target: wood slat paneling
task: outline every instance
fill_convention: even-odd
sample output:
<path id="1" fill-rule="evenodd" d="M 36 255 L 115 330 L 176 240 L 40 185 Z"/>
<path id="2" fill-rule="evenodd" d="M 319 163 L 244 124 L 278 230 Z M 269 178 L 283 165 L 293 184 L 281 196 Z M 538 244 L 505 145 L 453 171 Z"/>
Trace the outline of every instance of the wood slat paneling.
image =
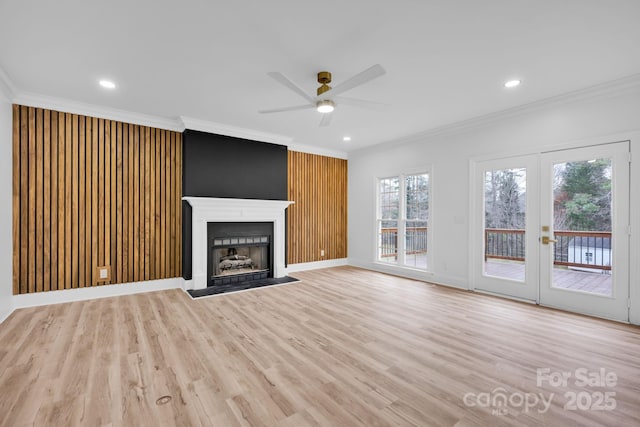
<path id="1" fill-rule="evenodd" d="M 91 220 L 92 252 L 91 253 L 92 266 L 100 266 L 98 258 L 98 241 L 99 237 L 98 230 L 98 160 L 99 148 L 98 144 L 99 140 L 98 135 L 100 131 L 98 119 L 96 118 L 92 118 L 92 142 L 91 173 L 92 190 L 91 211 L 92 209 Z M 92 267 L 91 276 L 91 287 L 95 283 L 97 283 L 97 273 L 96 269 Z"/>
<path id="2" fill-rule="evenodd" d="M 132 148 L 133 152 L 133 174 L 132 176 L 134 181 L 133 196 L 133 215 L 132 219 L 135 224 L 139 224 L 139 207 L 140 189 L 139 185 L 140 181 L 139 163 L 140 161 L 139 138 L 139 128 L 137 125 L 133 125 L 133 144 Z M 140 246 L 139 229 L 134 226 L 133 229 L 133 238 L 134 242 L 133 253 L 133 275 L 134 281 L 142 280 L 139 273 L 140 253 Z"/>
<path id="3" fill-rule="evenodd" d="M 72 159 L 73 155 L 72 138 L 72 115 L 68 113 L 64 115 L 65 125 L 65 133 L 64 137 L 65 151 L 65 190 L 64 194 L 65 214 L 65 268 L 64 289 L 71 288 L 73 271 L 72 248 L 73 241 L 72 218 L 72 182 L 73 166 Z"/>
<path id="4" fill-rule="evenodd" d="M 144 132 L 144 198 L 140 201 L 144 203 L 144 228 L 143 241 L 145 242 L 144 249 L 144 279 L 148 281 L 151 277 L 150 272 L 151 247 L 150 236 L 151 221 L 150 212 L 150 194 L 151 190 L 150 183 L 151 172 L 150 155 L 151 132 L 149 127 L 145 127 Z"/>
<path id="5" fill-rule="evenodd" d="M 78 130 L 77 128 L 79 149 L 78 152 L 78 195 L 77 199 L 78 211 L 78 248 L 77 252 L 78 264 L 78 280 L 74 287 L 85 287 L 87 282 L 86 277 L 86 236 L 85 198 L 86 196 L 86 140 L 86 121 L 84 116 L 78 116 Z"/>
<path id="6" fill-rule="evenodd" d="M 117 188 L 116 195 L 116 202 L 117 222 L 115 235 L 117 239 L 117 244 L 115 248 L 116 266 L 116 276 L 115 283 L 122 283 L 123 273 L 123 204 L 123 194 L 124 190 L 123 183 L 123 156 L 122 123 L 117 122 L 116 161 L 115 163 Z"/>
<path id="7" fill-rule="evenodd" d="M 20 142 L 20 107 L 13 104 L 13 134 L 12 161 L 14 176 L 12 190 L 12 206 L 20 206 L 21 202 L 20 200 L 21 170 L 20 155 L 21 151 Z M 12 237 L 13 247 L 12 270 L 17 273 L 20 269 L 20 237 L 21 233 L 20 224 L 20 215 L 14 212 L 13 216 L 12 229 L 13 232 Z M 18 274 L 14 274 L 12 287 L 15 294 L 19 288 Z"/>
<path id="8" fill-rule="evenodd" d="M 36 173 L 37 167 L 36 150 L 35 109 L 29 106 L 28 111 L 28 168 L 28 235 L 26 236 L 28 240 L 28 272 L 28 289 L 31 293 L 36 291 L 35 285 L 36 281 L 36 235 L 36 215 L 37 211 L 36 200 Z"/>
<path id="9" fill-rule="evenodd" d="M 165 275 L 166 273 L 165 269 L 166 261 L 166 253 L 165 249 L 167 244 L 165 229 L 165 227 L 167 220 L 165 207 L 166 207 L 165 191 L 166 187 L 166 182 L 165 178 L 167 165 L 165 151 L 164 147 L 166 146 L 166 131 L 161 131 L 161 143 L 159 152 L 161 158 L 160 161 L 161 168 L 160 179 L 160 186 L 161 190 L 159 191 L 160 205 L 160 232 L 161 252 L 159 260 L 160 260 L 160 275 Z"/>
<path id="10" fill-rule="evenodd" d="M 84 170 L 83 181 L 85 186 L 84 207 L 84 239 L 85 243 L 83 251 L 84 265 L 84 279 L 83 286 L 90 286 L 93 282 L 93 274 L 92 235 L 92 214 L 93 174 L 92 163 L 94 147 L 93 146 L 93 119 L 85 116 L 85 134 L 84 138 L 85 142 Z"/>
<path id="11" fill-rule="evenodd" d="M 135 184 L 134 177 L 134 148 L 133 125 L 128 125 L 128 153 L 129 151 L 128 160 L 129 189 L 128 198 L 128 219 L 129 217 L 128 228 L 128 277 L 134 277 L 134 254 L 135 250 L 134 243 L 135 240 L 134 235 L 134 226 L 137 222 L 134 216 L 134 188 Z"/>
<path id="12" fill-rule="evenodd" d="M 28 239 L 28 214 L 29 210 L 28 206 L 28 159 L 28 120 L 27 122 L 28 111 L 27 107 L 20 107 L 20 116 L 17 123 L 14 119 L 14 126 L 20 126 L 20 157 L 19 161 L 20 165 L 20 241 L 20 258 L 13 261 L 20 264 L 20 270 L 14 269 L 14 276 L 16 271 L 20 271 L 20 277 L 14 280 L 14 293 L 18 292 L 20 288 L 20 278 L 24 279 L 28 278 L 28 265 L 27 258 L 29 254 Z M 17 179 L 17 173 L 14 169 L 14 179 Z M 18 246 L 14 244 L 14 253 Z M 14 218 L 16 214 L 15 211 L 15 203 L 14 206 Z"/>
<path id="13" fill-rule="evenodd" d="M 35 216 L 36 220 L 36 236 L 35 240 L 36 244 L 35 256 L 36 260 L 35 279 L 36 280 L 35 289 L 38 293 L 43 290 L 44 274 L 44 261 L 43 257 L 44 247 L 44 207 L 43 202 L 44 194 L 44 186 L 43 167 L 44 163 L 43 154 L 44 150 L 43 145 L 43 111 L 40 109 L 36 109 L 35 137 L 36 141 L 35 167 L 36 183 Z"/>
<path id="14" fill-rule="evenodd" d="M 95 205 L 93 208 L 96 214 L 92 221 L 92 225 L 93 233 L 101 236 L 104 242 L 104 121 L 100 119 L 96 119 L 94 125 L 97 130 L 95 134 L 96 140 L 95 153 L 92 159 L 93 168 L 92 172 L 94 181 L 96 185 L 94 191 L 96 195 Z M 95 265 L 104 265 L 104 244 L 96 246 L 96 260 Z M 92 285 L 97 278 L 98 277 L 92 277 Z"/>
<path id="15" fill-rule="evenodd" d="M 66 148 L 65 139 L 65 118 L 64 113 L 58 113 L 58 132 L 57 136 L 58 152 L 58 199 L 57 203 L 58 207 L 58 279 L 57 283 L 60 289 L 64 289 L 64 285 L 66 278 L 65 268 L 66 264 L 65 249 L 65 239 L 66 241 L 65 226 L 66 222 L 65 215 L 65 170 L 65 158 L 66 160 L 65 152 Z M 21 293 L 25 293 L 21 289 Z"/>
<path id="16" fill-rule="evenodd" d="M 181 276 L 181 208 L 181 133 L 32 107 L 13 105 L 13 238 L 14 294 L 20 294 L 174 277 Z M 106 283 L 98 280 L 97 271 L 98 266 L 110 266 L 112 279 Z"/>
<path id="17" fill-rule="evenodd" d="M 288 199 L 296 202 L 287 209 L 287 262 L 291 264 L 343 258 L 347 258 L 347 160 L 292 151 L 288 151 Z M 323 249 L 325 256 L 320 256 Z"/>
<path id="18" fill-rule="evenodd" d="M 161 136 L 163 131 L 158 129 L 155 134 L 154 148 L 153 152 L 154 160 L 154 169 L 152 177 L 154 184 L 153 198 L 154 212 L 154 219 L 153 240 L 156 242 L 154 250 L 154 278 L 160 277 L 160 250 L 162 246 L 160 237 L 160 192 L 161 188 L 160 181 L 160 154 L 159 150 L 161 145 Z"/>
<path id="19" fill-rule="evenodd" d="M 58 277 L 58 230 L 60 218 L 58 216 L 58 137 L 58 116 L 57 112 L 53 111 L 50 116 L 51 120 L 50 134 L 51 154 L 51 223 L 50 227 L 51 233 L 51 278 L 50 289 L 57 289 Z M 15 288 L 14 293 L 19 292 Z"/>
<path id="20" fill-rule="evenodd" d="M 129 128 L 128 124 L 122 124 L 122 172 L 122 213 L 123 217 L 122 226 L 122 278 L 129 277 L 129 181 L 129 140 L 128 138 Z"/>
<path id="21" fill-rule="evenodd" d="M 71 231 L 72 235 L 71 242 L 71 265 L 72 263 L 71 288 L 79 288 L 79 236 L 80 232 L 79 213 L 79 203 L 78 199 L 79 191 L 79 147 L 80 145 L 78 135 L 79 121 L 77 115 L 73 114 L 71 117 L 71 133 L 72 137 L 71 144 L 72 149 L 71 170 Z"/>
<path id="22" fill-rule="evenodd" d="M 155 179 L 155 173 L 156 167 L 155 162 L 156 158 L 155 154 L 156 146 L 156 129 L 152 128 L 148 142 L 149 148 L 149 195 L 150 193 L 149 202 L 149 233 L 151 245 L 149 249 L 150 254 L 149 259 L 149 279 L 156 279 L 155 266 L 155 250 L 156 246 L 155 237 L 155 225 L 156 221 L 155 208 L 155 196 L 156 192 Z"/>

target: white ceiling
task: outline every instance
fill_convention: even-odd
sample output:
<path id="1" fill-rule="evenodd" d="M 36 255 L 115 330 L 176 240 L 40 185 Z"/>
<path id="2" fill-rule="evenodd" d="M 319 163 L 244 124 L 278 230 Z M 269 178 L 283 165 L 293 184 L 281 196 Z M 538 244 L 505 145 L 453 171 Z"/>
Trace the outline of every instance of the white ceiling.
<path id="1" fill-rule="evenodd" d="M 346 152 L 365 146 L 401 138 L 435 128 L 640 73 L 640 0 L 357 0 L 341 1 L 273 0 L 269 1 L 153 0 L 58 0 L 0 0 L 0 66 L 19 93 L 30 93 L 174 119 L 182 116 L 292 138 L 293 143 Z M 257 110 L 303 104 L 304 100 L 266 75 L 270 71 L 281 71 L 310 94 L 315 94 L 317 71 L 329 70 L 335 85 L 374 64 L 381 64 L 388 73 L 343 95 L 392 104 L 386 113 L 338 105 L 330 127 L 319 127 L 320 113 L 310 110 L 258 115 Z M 119 86 L 112 92 L 98 87 L 99 78 L 110 78 Z M 522 78 L 523 84 L 517 89 L 506 90 L 502 83 L 511 78 Z M 343 135 L 351 135 L 352 142 L 342 142 Z"/>

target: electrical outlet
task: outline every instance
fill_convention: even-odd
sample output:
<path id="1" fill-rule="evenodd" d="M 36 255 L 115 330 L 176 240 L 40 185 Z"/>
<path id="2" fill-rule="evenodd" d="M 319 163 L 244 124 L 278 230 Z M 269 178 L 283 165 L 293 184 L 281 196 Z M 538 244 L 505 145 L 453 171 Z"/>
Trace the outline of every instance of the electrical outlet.
<path id="1" fill-rule="evenodd" d="M 320 252 L 320 256 L 323 257 L 325 256 L 325 252 L 324 249 L 321 249 Z"/>
<path id="2" fill-rule="evenodd" d="M 110 266 L 101 266 L 97 267 L 97 281 L 100 282 L 106 282 L 111 280 L 110 277 Z"/>

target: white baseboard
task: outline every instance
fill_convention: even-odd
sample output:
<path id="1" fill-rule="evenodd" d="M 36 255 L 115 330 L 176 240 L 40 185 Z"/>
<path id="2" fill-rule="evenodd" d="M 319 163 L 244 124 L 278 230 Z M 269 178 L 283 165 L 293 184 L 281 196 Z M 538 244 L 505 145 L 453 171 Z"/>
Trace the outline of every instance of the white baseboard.
<path id="1" fill-rule="evenodd" d="M 403 268 L 376 262 L 364 262 L 352 259 L 349 259 L 348 265 L 379 272 L 407 278 L 417 280 L 424 281 L 435 284 L 459 289 L 468 290 L 468 285 L 466 279 L 452 276 L 445 276 L 423 271 L 407 268 Z"/>
<path id="2" fill-rule="evenodd" d="M 286 268 L 287 274 L 302 271 L 333 267 L 344 266 L 348 265 L 347 258 L 342 258 L 340 259 L 334 259 L 330 260 L 313 262 L 293 264 L 289 264 Z"/>
<path id="3" fill-rule="evenodd" d="M 13 309 L 7 309 L 5 310 L 0 312 L 0 325 L 5 320 L 13 313 Z"/>
<path id="4" fill-rule="evenodd" d="M 14 309 L 31 307 L 77 301 L 126 295 L 163 290 L 179 288 L 184 289 L 184 278 L 172 278 L 167 279 L 118 284 L 93 287 L 62 290 L 19 295 L 13 295 L 13 303 Z"/>
<path id="5" fill-rule="evenodd" d="M 393 275 L 412 279 L 431 282 L 433 275 L 432 273 L 418 270 L 408 269 L 395 267 L 392 265 L 382 263 L 370 262 L 365 262 L 349 259 L 349 265 L 356 267 L 374 271 Z"/>

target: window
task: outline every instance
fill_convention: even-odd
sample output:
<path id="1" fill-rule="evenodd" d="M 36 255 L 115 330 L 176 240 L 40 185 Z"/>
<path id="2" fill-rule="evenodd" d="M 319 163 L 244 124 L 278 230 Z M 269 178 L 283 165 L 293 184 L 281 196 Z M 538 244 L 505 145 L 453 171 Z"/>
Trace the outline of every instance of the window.
<path id="1" fill-rule="evenodd" d="M 377 232 L 378 238 L 377 261 L 395 265 L 426 270 L 428 265 L 428 231 L 429 209 L 429 174 L 424 172 L 419 174 L 403 175 L 378 179 L 378 193 Z"/>

